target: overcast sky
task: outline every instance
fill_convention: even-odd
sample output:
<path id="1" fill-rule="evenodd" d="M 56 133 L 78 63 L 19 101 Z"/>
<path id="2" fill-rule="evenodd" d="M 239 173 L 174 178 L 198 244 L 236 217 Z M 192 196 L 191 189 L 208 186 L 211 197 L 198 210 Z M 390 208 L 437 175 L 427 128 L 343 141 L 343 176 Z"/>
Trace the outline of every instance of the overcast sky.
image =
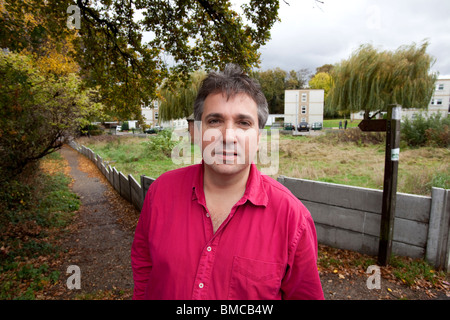
<path id="1" fill-rule="evenodd" d="M 433 71 L 438 71 L 441 76 L 450 76 L 450 0 L 323 0 L 323 5 L 312 0 L 280 0 L 279 16 L 282 22 L 277 22 L 271 30 L 271 39 L 268 44 L 261 48 L 261 70 L 279 67 L 286 71 L 308 68 L 314 73 L 316 68 L 325 64 L 334 64 L 349 58 L 352 52 L 362 44 L 370 43 L 381 50 L 396 50 L 400 45 L 421 44 L 425 38 L 430 42 L 427 52 L 436 58 L 436 62 L 432 68 Z M 241 3 L 248 1 L 232 1 Z"/>

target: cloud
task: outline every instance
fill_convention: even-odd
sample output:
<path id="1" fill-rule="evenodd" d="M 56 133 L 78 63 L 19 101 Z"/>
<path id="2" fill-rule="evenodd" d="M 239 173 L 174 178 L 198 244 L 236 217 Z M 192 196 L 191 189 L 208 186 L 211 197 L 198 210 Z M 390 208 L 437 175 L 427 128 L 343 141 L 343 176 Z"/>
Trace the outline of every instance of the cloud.
<path id="1" fill-rule="evenodd" d="M 390 0 L 339 0 L 325 0 L 323 5 L 318 6 L 313 0 L 290 0 L 288 6 L 284 1 L 280 1 L 280 9 L 279 14 L 281 21 L 274 26 L 271 32 L 272 40 L 265 46 L 261 48 L 262 70 L 279 67 L 287 71 L 308 68 L 312 70 L 326 63 L 334 64 L 348 58 L 354 50 L 362 44 L 369 43 L 383 50 L 394 50 L 402 45 L 419 44 L 427 38 L 430 43 L 427 51 L 437 59 L 436 63 L 433 68 L 443 74 L 450 74 L 450 60 L 449 56 L 450 44 L 450 20 L 447 15 L 450 10 L 450 2 L 445 0 L 431 0 L 427 1 L 413 0 L 394 1 Z"/>

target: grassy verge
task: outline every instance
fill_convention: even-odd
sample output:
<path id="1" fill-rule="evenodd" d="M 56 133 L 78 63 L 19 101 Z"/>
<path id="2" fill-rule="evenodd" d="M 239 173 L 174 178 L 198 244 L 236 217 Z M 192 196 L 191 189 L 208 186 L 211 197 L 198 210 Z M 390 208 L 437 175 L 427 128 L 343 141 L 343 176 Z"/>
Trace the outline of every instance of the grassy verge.
<path id="1" fill-rule="evenodd" d="M 26 172 L 16 181 L 10 181 L 5 185 L 0 194 L 0 208 L 2 213 L 0 219 L 0 299 L 32 299 L 41 298 L 45 292 L 57 283 L 59 277 L 58 264 L 62 251 L 58 244 L 61 235 L 72 219 L 74 212 L 79 209 L 80 202 L 77 196 L 69 188 L 71 180 L 64 172 L 65 164 L 59 153 L 54 153 L 41 160 L 38 165 Z"/>
<path id="2" fill-rule="evenodd" d="M 167 156 L 162 151 L 157 149 L 153 143 L 151 143 L 156 136 L 151 136 L 146 138 L 119 136 L 103 136 L 92 138 L 81 138 L 78 143 L 83 144 L 102 156 L 103 159 L 113 167 L 127 175 L 131 174 L 138 179 L 142 174 L 151 177 L 156 178 L 163 173 L 170 170 L 175 169 L 181 166 L 173 163 L 170 157 L 170 152 Z"/>

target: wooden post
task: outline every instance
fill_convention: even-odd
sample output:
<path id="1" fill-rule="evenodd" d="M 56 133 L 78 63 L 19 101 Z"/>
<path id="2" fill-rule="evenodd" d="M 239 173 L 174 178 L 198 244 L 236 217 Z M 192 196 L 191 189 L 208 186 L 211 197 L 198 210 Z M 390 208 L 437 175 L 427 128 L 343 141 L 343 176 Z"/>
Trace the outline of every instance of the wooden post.
<path id="1" fill-rule="evenodd" d="M 388 117 L 386 125 L 386 140 L 385 163 L 384 183 L 383 192 L 382 209 L 378 257 L 378 263 L 382 266 L 389 264 L 392 248 L 392 242 L 393 236 L 396 201 L 397 185 L 400 137 L 400 122 L 401 106 L 397 105 L 388 105 Z"/>

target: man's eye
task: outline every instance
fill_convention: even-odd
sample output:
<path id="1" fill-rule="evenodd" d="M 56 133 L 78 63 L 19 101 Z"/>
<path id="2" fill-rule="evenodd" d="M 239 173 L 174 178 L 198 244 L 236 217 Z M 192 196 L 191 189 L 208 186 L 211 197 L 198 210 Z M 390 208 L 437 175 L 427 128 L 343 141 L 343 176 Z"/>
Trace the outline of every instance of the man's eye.
<path id="1" fill-rule="evenodd" d="M 208 119 L 208 124 L 218 124 L 219 122 L 219 120 L 217 119 L 210 119 L 209 121 Z"/>
<path id="2" fill-rule="evenodd" d="M 249 122 L 245 121 L 242 121 L 239 123 L 242 127 L 243 126 L 247 127 L 251 125 Z"/>

